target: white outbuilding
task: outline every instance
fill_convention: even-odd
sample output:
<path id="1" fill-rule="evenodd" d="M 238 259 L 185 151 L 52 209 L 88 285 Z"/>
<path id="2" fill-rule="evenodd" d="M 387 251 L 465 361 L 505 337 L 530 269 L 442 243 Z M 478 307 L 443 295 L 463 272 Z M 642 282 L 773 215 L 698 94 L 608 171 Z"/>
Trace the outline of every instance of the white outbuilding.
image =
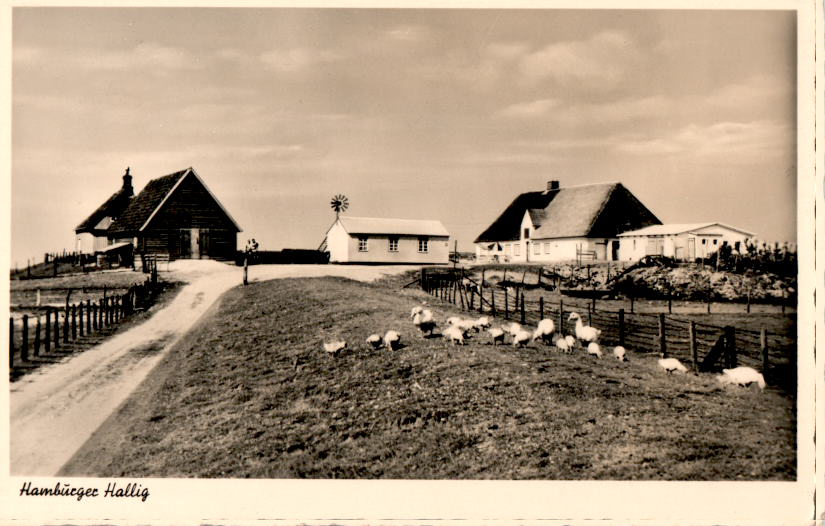
<path id="1" fill-rule="evenodd" d="M 654 225 L 619 234 L 620 245 L 619 252 L 621 261 L 636 261 L 647 255 L 659 255 L 681 260 L 692 261 L 698 258 L 705 258 L 717 251 L 725 243 L 735 251 L 743 251 L 746 240 L 752 239 L 756 234 L 718 222 L 707 222 L 705 223 L 671 224 Z"/>
<path id="2" fill-rule="evenodd" d="M 449 260 L 449 233 L 439 220 L 423 220 L 340 216 L 327 231 L 321 250 L 329 251 L 329 263 L 402 264 L 447 264 Z"/>

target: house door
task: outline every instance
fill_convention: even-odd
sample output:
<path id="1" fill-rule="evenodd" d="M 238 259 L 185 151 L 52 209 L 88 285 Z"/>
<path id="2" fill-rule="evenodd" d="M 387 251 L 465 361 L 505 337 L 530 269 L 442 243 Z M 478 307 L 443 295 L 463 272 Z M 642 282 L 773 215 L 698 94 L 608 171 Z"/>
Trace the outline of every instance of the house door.
<path id="1" fill-rule="evenodd" d="M 696 257 L 695 248 L 695 238 L 691 237 L 687 241 L 687 259 L 690 261 L 694 261 Z"/>
<path id="2" fill-rule="evenodd" d="M 618 261 L 619 259 L 619 249 L 620 243 L 618 240 L 615 240 L 611 241 L 611 255 L 610 259 L 613 261 Z"/>

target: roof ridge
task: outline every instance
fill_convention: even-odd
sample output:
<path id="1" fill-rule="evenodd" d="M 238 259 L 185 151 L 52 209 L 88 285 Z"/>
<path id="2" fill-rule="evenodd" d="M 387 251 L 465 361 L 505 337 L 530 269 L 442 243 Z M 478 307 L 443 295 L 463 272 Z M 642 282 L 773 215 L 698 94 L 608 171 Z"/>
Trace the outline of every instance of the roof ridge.
<path id="1" fill-rule="evenodd" d="M 596 223 L 605 209 L 611 198 L 621 184 L 622 183 L 612 183 L 610 191 L 606 195 L 596 213 L 592 217 L 586 230 L 587 235 L 590 235 L 591 232 Z"/>

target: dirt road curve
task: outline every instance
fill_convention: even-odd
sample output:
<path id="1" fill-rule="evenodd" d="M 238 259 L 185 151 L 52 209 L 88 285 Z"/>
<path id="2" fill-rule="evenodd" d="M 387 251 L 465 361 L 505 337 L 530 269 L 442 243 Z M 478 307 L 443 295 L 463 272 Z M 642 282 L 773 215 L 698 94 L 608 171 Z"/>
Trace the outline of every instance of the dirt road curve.
<path id="1" fill-rule="evenodd" d="M 116 336 L 100 345 L 26 377 L 11 385 L 10 402 L 10 466 L 12 475 L 54 475 L 105 419 L 127 398 L 178 339 L 194 324 L 225 291 L 241 283 L 242 269 L 211 261 L 181 261 L 170 264 L 170 275 L 188 282 L 175 299 L 144 323 Z M 383 266 L 293 265 L 268 265 L 250 267 L 250 281 L 292 277 L 342 276 L 363 281 L 370 281 L 388 273 L 399 273 L 414 267 Z"/>

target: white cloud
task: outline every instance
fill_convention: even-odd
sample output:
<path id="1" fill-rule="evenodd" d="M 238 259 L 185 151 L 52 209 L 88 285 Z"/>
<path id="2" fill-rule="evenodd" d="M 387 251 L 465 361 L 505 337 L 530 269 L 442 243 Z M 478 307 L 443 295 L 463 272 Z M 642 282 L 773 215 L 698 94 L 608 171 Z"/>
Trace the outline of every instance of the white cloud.
<path id="1" fill-rule="evenodd" d="M 274 49 L 260 55 L 260 61 L 266 66 L 272 69 L 283 72 L 297 72 L 319 64 L 330 63 L 340 60 L 343 56 L 338 52 L 333 50 L 325 49 L 299 48 L 283 49 Z"/>
<path id="2" fill-rule="evenodd" d="M 563 86 L 592 87 L 604 86 L 613 87 L 624 79 L 628 73 L 640 60 L 642 53 L 629 35 L 616 31 L 607 31 L 595 35 L 587 40 L 560 42 L 551 44 L 537 51 L 527 54 L 520 60 L 519 69 L 525 81 L 532 84 L 545 80 L 552 80 Z"/>
<path id="3" fill-rule="evenodd" d="M 559 107 L 560 103 L 559 99 L 541 99 L 533 101 L 513 104 L 499 110 L 496 114 L 497 116 L 511 118 L 533 118 L 545 116 L 551 110 Z"/>
<path id="4" fill-rule="evenodd" d="M 383 34 L 392 40 L 404 42 L 416 42 L 421 41 L 429 37 L 430 31 L 427 27 L 418 25 L 399 25 L 383 32 Z"/>

